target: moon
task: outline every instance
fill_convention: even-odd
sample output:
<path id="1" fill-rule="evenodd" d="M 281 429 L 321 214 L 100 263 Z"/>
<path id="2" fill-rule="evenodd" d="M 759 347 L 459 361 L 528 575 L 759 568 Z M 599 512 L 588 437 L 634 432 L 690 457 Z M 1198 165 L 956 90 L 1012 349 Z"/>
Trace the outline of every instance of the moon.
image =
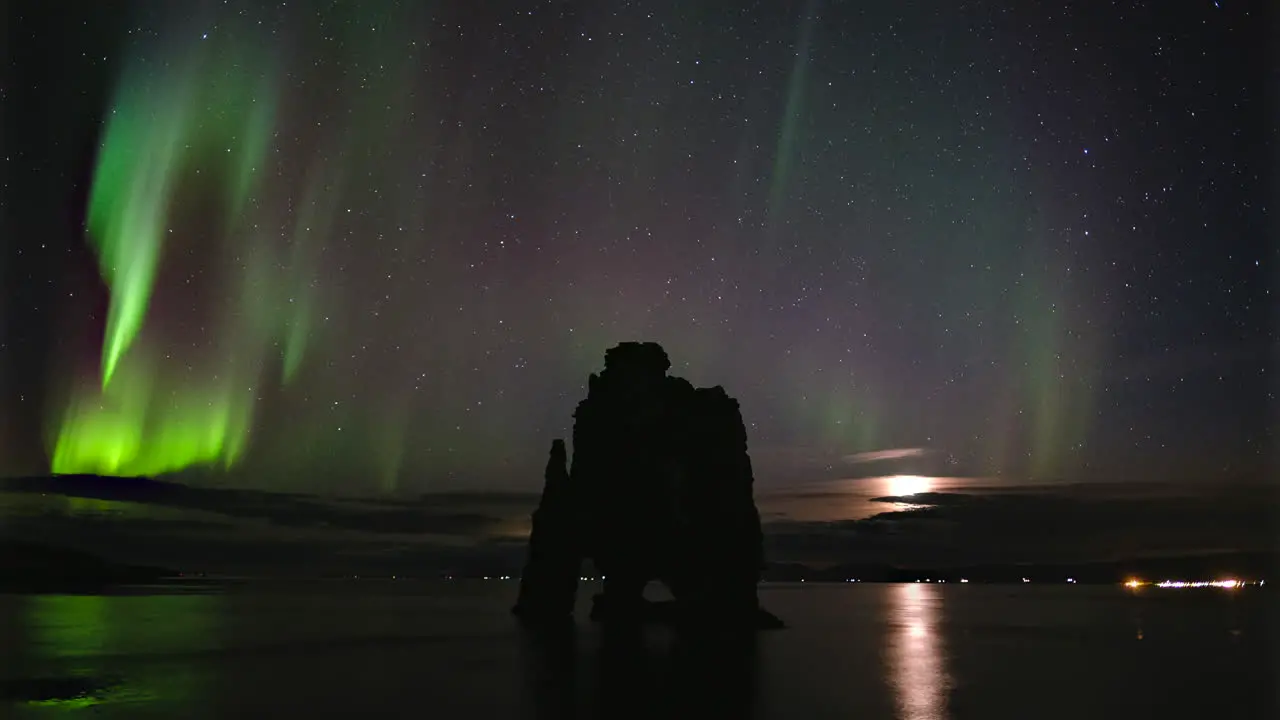
<path id="1" fill-rule="evenodd" d="M 924 476 L 912 475 L 896 475 L 887 477 L 888 491 L 890 496 L 903 497 L 928 492 L 932 489 L 932 478 Z"/>

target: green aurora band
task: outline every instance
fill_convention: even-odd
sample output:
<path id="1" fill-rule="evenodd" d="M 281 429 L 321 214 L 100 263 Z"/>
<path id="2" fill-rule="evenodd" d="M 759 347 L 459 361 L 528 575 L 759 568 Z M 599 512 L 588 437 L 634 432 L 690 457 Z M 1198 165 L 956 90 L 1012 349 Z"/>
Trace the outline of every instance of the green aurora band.
<path id="1" fill-rule="evenodd" d="M 288 375 L 296 371 L 307 332 L 305 303 L 284 302 L 270 292 L 285 293 L 298 285 L 287 277 L 264 277 L 261 268 L 269 250 L 249 219 L 272 132 L 275 91 L 266 59 L 254 57 L 249 43 L 223 44 L 199 43 L 155 73 L 155 64 L 138 63 L 123 76 L 106 127 L 93 180 L 88 213 L 88 236 L 110 295 L 99 381 L 75 389 L 52 437 L 52 470 L 55 474 L 88 473 L 124 476 L 156 475 L 198 465 L 233 466 L 245 452 L 257 394 L 271 349 L 284 344 Z M 192 362 L 182 361 L 164 351 L 160 338 L 147 336 L 158 279 L 167 245 L 183 244 L 188 251 L 219 242 L 227 260 L 221 274 L 239 280 L 239 298 L 232 282 L 231 303 L 215 304 L 221 312 Z M 195 203 L 221 212 L 217 235 L 188 232 L 180 217 L 194 185 L 201 197 Z M 212 178 L 218 192 L 203 191 Z"/>

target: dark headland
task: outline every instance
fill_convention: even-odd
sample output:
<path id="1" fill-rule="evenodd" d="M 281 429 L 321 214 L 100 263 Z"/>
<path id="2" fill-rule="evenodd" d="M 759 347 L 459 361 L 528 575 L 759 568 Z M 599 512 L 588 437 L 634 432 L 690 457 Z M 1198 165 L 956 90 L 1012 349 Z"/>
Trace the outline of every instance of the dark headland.
<path id="1" fill-rule="evenodd" d="M 70 549 L 17 541 L 0 541 L 0 593 L 40 593 L 83 594 L 100 593 L 119 586 L 156 584 L 177 578 L 179 573 L 162 568 L 115 563 L 91 554 Z"/>

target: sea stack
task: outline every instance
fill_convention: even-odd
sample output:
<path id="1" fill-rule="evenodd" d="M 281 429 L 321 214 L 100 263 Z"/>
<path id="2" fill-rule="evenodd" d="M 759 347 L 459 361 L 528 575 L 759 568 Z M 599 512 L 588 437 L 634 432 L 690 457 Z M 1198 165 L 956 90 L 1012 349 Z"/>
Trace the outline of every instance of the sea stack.
<path id="1" fill-rule="evenodd" d="M 589 377 L 587 397 L 579 403 L 574 415 L 572 466 L 565 472 L 566 449 L 560 439 L 553 443 L 541 502 L 534 514 L 528 556 L 515 613 L 527 622 L 556 622 L 572 617 L 581 562 L 589 559 L 603 580 L 603 592 L 595 597 L 590 617 L 608 624 L 661 619 L 697 627 L 717 626 L 760 628 L 780 627 L 782 622 L 758 606 L 757 588 L 763 563 L 762 532 L 753 496 L 753 476 L 739 404 L 720 387 L 695 388 L 688 381 L 667 374 L 671 364 L 665 350 L 657 343 L 626 342 L 606 351 L 604 371 Z M 649 603 L 642 596 L 647 583 L 664 582 L 675 600 L 667 604 Z"/>

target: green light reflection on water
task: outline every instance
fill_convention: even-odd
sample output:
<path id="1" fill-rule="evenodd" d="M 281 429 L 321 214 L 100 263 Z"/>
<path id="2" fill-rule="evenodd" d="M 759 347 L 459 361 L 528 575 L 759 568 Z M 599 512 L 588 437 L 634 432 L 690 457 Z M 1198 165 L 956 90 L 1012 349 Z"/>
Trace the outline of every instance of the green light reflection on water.
<path id="1" fill-rule="evenodd" d="M 94 596 L 46 595 L 26 599 L 27 646 L 24 653 L 46 690 L 32 693 L 22 704 L 28 717 L 52 717 L 73 711 L 118 709 L 126 718 L 139 711 L 180 716 L 209 695 L 209 676 L 203 667 L 177 655 L 214 646 L 223 597 L 211 595 Z"/>

